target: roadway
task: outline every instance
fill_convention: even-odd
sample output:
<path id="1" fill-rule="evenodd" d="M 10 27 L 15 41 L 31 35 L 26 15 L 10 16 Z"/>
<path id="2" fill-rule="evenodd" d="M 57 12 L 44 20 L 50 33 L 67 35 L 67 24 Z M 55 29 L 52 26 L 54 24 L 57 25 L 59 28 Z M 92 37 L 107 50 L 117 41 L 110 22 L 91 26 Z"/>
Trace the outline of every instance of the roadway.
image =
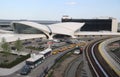
<path id="1" fill-rule="evenodd" d="M 110 67 L 106 62 L 102 56 L 100 54 L 98 49 L 99 43 L 103 42 L 101 40 L 97 40 L 97 41 L 91 43 L 87 45 L 85 49 L 85 53 L 88 63 L 89 66 L 92 74 L 93 76 L 94 77 L 118 77 L 116 73 L 111 69 L 113 68 L 110 68 Z"/>
<path id="2" fill-rule="evenodd" d="M 43 63 L 42 63 L 37 67 L 33 69 L 32 70 L 28 75 L 20 75 L 20 70 L 11 75 L 7 76 L 3 76 L 6 77 L 40 77 L 40 74 L 42 74 L 46 68 L 50 69 L 53 64 L 54 64 L 56 59 L 62 55 L 72 50 L 73 49 L 69 49 L 69 50 L 62 52 L 56 55 L 52 55 L 45 59 Z"/>
<path id="3" fill-rule="evenodd" d="M 64 77 L 76 77 L 76 75 L 77 69 L 79 65 L 83 60 L 83 59 L 82 55 L 79 55 L 75 60 L 70 63 L 65 71 Z"/>

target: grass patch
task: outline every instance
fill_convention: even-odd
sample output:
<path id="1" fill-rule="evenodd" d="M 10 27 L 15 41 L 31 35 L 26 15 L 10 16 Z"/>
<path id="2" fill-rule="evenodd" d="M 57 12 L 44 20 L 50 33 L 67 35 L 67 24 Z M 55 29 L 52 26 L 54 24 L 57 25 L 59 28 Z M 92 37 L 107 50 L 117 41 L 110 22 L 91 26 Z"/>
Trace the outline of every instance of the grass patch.
<path id="1" fill-rule="evenodd" d="M 54 69 L 59 67 L 60 63 L 62 63 L 66 58 L 71 57 L 69 56 L 73 53 L 71 52 L 68 53 L 64 55 L 58 60 L 57 61 L 52 68 L 53 69 L 49 72 L 47 77 L 53 77 L 53 71 Z"/>
<path id="2" fill-rule="evenodd" d="M 29 54 L 25 56 L 21 56 L 17 58 L 13 61 L 9 63 L 6 62 L 0 63 L 0 67 L 3 68 L 10 68 L 16 65 L 29 58 L 30 56 L 30 54 Z"/>
<path id="3" fill-rule="evenodd" d="M 70 57 L 75 49 L 72 50 L 65 54 L 55 61 L 55 63 L 51 68 L 47 76 L 45 77 L 53 77 L 53 72 L 54 74 L 53 70 L 58 67 L 59 67 L 60 63 L 63 62 L 66 58 Z"/>
<path id="4" fill-rule="evenodd" d="M 50 74 L 49 72 L 47 77 L 52 77 L 53 73 L 53 71 L 50 72 Z"/>
<path id="5" fill-rule="evenodd" d="M 37 50 L 41 51 L 45 49 L 43 48 L 35 47 L 31 46 L 27 46 L 29 47 L 25 47 L 28 49 Z"/>
<path id="6" fill-rule="evenodd" d="M 70 52 L 66 54 L 58 60 L 58 64 L 59 63 L 63 62 L 66 58 L 71 57 L 69 56 L 73 53 L 71 52 Z"/>

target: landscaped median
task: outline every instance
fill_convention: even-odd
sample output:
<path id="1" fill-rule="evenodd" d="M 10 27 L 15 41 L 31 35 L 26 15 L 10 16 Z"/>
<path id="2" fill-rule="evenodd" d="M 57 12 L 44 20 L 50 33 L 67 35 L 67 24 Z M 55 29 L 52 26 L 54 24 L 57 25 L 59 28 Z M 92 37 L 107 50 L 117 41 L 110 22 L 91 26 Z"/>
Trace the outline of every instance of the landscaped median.
<path id="1" fill-rule="evenodd" d="M 0 64 L 0 76 L 10 75 L 11 74 L 15 72 L 23 67 L 24 64 L 25 66 L 25 62 L 24 61 L 31 56 L 29 55 L 31 54 L 26 55 L 22 56 L 24 55 L 17 55 L 9 53 L 9 55 L 7 57 L 3 54 L 5 53 L 0 52 L 0 57 L 1 55 L 0 59 L 1 57 Z"/>
<path id="2" fill-rule="evenodd" d="M 3 61 L 0 61 L 0 68 L 11 68 L 15 66 L 25 60 L 29 58 L 30 56 L 30 54 L 24 56 L 20 55 L 21 56 L 17 55 L 11 54 L 8 56 L 6 57 L 8 58 L 2 58 Z M 2 54 L 1 52 L 0 54 Z M 3 54 L 3 56 L 4 56 L 4 55 Z"/>
<path id="3" fill-rule="evenodd" d="M 64 52 L 65 52 L 65 53 L 57 58 L 56 58 L 54 62 L 56 63 L 51 67 L 51 68 L 46 76 L 47 77 L 63 77 L 63 76 L 68 65 L 79 56 L 75 54 L 73 54 L 73 51 L 76 49 L 81 49 L 78 47 L 82 47 L 86 45 L 87 44 L 82 44 L 82 46 L 79 42 L 79 44 L 71 44 L 67 46 L 63 47 L 58 50 L 53 51 L 52 54 L 55 55 L 56 55 L 61 52 L 61 53 Z M 70 50 L 66 52 L 65 51 L 67 50 Z"/>
<path id="4" fill-rule="evenodd" d="M 64 73 L 64 72 L 71 61 L 73 61 L 76 57 L 77 59 L 78 55 L 73 55 L 73 52 L 71 52 L 75 50 L 73 50 L 69 52 L 63 56 L 58 60 L 56 60 L 56 63 L 51 69 L 46 77 L 63 77 Z"/>

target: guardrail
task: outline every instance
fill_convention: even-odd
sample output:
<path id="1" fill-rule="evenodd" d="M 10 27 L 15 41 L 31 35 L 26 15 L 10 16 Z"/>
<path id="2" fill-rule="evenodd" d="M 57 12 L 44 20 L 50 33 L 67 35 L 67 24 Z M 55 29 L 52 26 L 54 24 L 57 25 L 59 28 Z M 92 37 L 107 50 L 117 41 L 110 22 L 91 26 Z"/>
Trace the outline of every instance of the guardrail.
<path id="1" fill-rule="evenodd" d="M 116 41 L 120 40 L 120 37 L 115 37 L 117 38 L 114 38 L 106 40 L 99 45 L 99 49 L 100 53 L 105 60 L 115 72 L 119 77 L 120 75 L 120 65 L 108 54 L 105 47 L 109 44 Z"/>

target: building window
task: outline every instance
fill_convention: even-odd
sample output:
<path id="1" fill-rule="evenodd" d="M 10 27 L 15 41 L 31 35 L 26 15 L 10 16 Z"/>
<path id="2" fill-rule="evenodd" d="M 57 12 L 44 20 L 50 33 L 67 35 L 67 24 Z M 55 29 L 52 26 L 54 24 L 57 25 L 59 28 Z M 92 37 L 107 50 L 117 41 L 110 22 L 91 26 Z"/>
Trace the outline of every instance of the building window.
<path id="1" fill-rule="evenodd" d="M 23 34 L 45 34 L 43 32 L 37 29 L 23 24 L 15 23 L 12 25 L 14 26 L 14 30 L 16 33 Z"/>

